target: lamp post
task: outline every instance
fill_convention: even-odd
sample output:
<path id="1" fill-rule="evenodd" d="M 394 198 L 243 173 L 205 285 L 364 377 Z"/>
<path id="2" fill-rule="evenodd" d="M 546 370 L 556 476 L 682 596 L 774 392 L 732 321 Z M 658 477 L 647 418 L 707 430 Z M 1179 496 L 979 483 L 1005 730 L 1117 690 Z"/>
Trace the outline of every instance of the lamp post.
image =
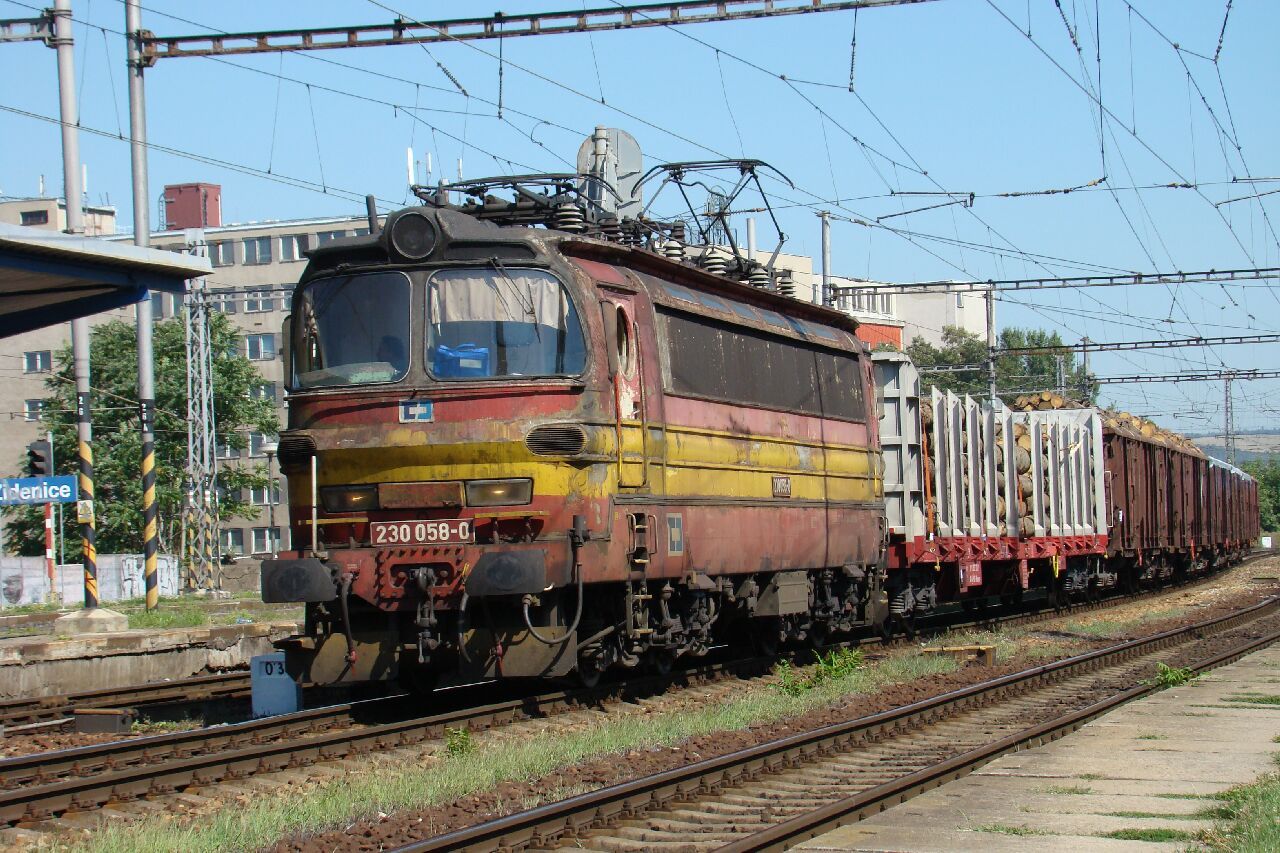
<path id="1" fill-rule="evenodd" d="M 278 442 L 266 442 L 260 446 L 267 457 L 268 479 L 266 494 L 269 512 L 268 536 L 270 540 L 270 550 L 273 558 L 278 556 L 279 537 L 276 532 L 276 505 L 277 495 L 273 470 L 273 461 L 278 448 Z"/>

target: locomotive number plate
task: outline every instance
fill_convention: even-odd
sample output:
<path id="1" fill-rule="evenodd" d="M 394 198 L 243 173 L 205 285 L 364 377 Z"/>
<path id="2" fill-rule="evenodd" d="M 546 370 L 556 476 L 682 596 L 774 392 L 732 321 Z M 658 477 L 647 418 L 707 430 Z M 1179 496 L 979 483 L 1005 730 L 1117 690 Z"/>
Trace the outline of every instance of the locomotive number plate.
<path id="1" fill-rule="evenodd" d="M 471 519 L 453 519 L 447 520 L 406 521 L 390 522 L 371 522 L 370 527 L 372 545 L 430 544 L 474 543 L 474 527 Z"/>

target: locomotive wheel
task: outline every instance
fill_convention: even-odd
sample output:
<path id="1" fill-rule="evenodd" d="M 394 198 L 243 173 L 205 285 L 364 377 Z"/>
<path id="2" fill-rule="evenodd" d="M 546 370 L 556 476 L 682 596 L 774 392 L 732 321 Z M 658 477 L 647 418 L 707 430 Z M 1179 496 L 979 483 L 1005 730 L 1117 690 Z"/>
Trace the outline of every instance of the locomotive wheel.
<path id="1" fill-rule="evenodd" d="M 582 686 L 589 689 L 594 688 L 600 683 L 604 670 L 599 666 L 597 661 L 593 658 L 588 660 L 580 660 L 576 668 L 576 674 L 578 680 Z"/>
<path id="2" fill-rule="evenodd" d="M 671 651 L 667 649 L 651 649 L 646 658 L 646 664 L 652 673 L 656 675 L 664 676 L 670 673 L 673 667 L 675 660 L 675 654 Z"/>
<path id="3" fill-rule="evenodd" d="M 818 650 L 824 649 L 830 641 L 832 633 L 830 622 L 814 620 L 810 622 L 807 638 L 809 644 L 813 649 Z"/>
<path id="4" fill-rule="evenodd" d="M 397 678 L 398 684 L 407 692 L 420 695 L 431 693 L 437 686 L 439 679 L 439 671 L 416 665 L 408 666 L 402 665 Z"/>
<path id="5" fill-rule="evenodd" d="M 753 650 L 757 656 L 766 657 L 773 657 L 777 655 L 780 643 L 781 621 L 779 617 L 752 618 L 747 625 L 747 630 L 750 643 Z"/>

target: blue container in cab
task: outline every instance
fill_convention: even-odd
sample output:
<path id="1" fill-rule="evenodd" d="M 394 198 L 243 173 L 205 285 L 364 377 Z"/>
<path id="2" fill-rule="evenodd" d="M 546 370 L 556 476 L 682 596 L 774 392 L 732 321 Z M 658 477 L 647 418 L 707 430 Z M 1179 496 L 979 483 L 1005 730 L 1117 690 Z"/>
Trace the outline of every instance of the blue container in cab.
<path id="1" fill-rule="evenodd" d="M 456 347 L 451 347 L 436 344 L 432 372 L 438 377 L 454 378 L 459 377 L 481 377 L 491 375 L 489 368 L 489 349 L 471 344 L 462 344 Z"/>

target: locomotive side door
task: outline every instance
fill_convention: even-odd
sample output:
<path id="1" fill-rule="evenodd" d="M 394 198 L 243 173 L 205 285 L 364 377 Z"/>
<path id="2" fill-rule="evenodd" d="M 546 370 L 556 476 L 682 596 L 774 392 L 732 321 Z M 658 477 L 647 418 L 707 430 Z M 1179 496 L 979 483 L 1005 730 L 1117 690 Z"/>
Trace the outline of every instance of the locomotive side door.
<path id="1" fill-rule="evenodd" d="M 654 363 L 652 342 L 642 337 L 642 326 L 636 321 L 639 314 L 651 311 L 642 295 L 602 284 L 599 289 L 606 336 L 606 342 L 615 407 L 619 486 L 624 489 L 652 491 L 650 466 L 653 440 L 650 433 Z"/>

